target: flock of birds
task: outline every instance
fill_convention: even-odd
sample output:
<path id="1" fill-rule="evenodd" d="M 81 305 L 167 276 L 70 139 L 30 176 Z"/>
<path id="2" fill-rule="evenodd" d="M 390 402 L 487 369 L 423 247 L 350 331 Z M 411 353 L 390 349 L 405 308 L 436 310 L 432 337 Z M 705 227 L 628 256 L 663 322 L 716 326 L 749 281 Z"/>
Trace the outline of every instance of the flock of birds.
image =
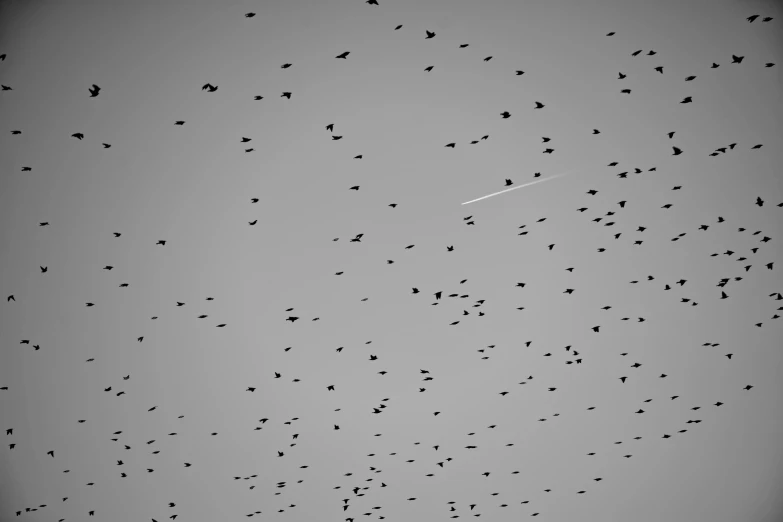
<path id="1" fill-rule="evenodd" d="M 737 262 L 739 275 L 733 274 L 715 281 L 716 291 L 714 296 L 704 296 L 705 299 L 728 299 L 731 288 L 740 283 L 754 267 L 758 270 L 773 270 L 775 261 L 765 256 L 764 246 L 773 239 L 760 230 L 750 231 L 740 226 L 736 231 L 737 241 L 744 241 L 747 236 L 756 238 L 757 244 L 747 251 L 737 252 L 730 248 L 722 252 L 713 252 L 711 257 L 724 256 Z M 369 465 L 363 473 L 346 473 L 345 476 L 352 476 L 357 485 L 360 479 L 364 484 L 346 487 L 350 492 L 336 504 L 335 509 L 346 513 L 346 522 L 353 522 L 359 516 L 375 516 L 379 519 L 384 519 L 383 506 L 377 505 L 365 508 L 357 507 L 366 504 L 361 497 L 372 495 L 377 488 L 394 488 L 394 484 L 387 485 L 383 480 L 374 479 L 373 475 L 384 472 L 380 467 Z M 138 452 L 147 452 L 156 455 L 160 453 L 160 439 L 180 435 L 176 432 L 167 433 L 136 446 L 133 432 L 113 431 L 111 438 L 128 456 L 116 461 L 116 475 L 126 479 L 131 471 L 126 471 Z M 536 502 L 528 499 L 502 499 L 499 504 L 493 499 L 500 493 L 491 493 L 492 499 L 486 498 L 447 502 L 447 513 L 450 517 L 471 516 L 479 517 L 490 502 L 503 508 L 516 504 L 524 505 L 528 516 L 544 515 L 536 506 Z M 666 431 L 649 434 L 646 438 L 668 439 L 681 436 L 689 432 L 689 428 L 702 422 L 702 414 L 709 408 L 718 408 L 733 399 L 729 397 L 722 400 L 715 399 L 711 404 L 688 404 L 681 406 L 692 411 L 694 417 L 686 422 L 687 426 L 673 426 Z M 473 443 L 460 448 L 437 444 L 432 446 L 431 463 L 426 477 L 431 477 L 441 470 L 448 471 L 449 463 L 458 458 L 461 451 L 479 449 L 478 444 Z M 629 284 L 657 284 L 663 291 L 680 292 L 676 300 L 685 305 L 694 307 L 699 304 L 696 294 L 682 294 L 689 280 L 682 278 L 676 281 L 658 281 L 654 275 L 648 275 L 645 280 L 632 280 Z M 267 422 L 276 422 L 292 429 L 290 449 L 274 449 L 278 458 L 289 457 L 300 437 L 294 425 L 299 418 L 272 420 L 266 416 L 259 420 L 255 430 L 262 430 Z M 630 202 L 622 200 L 602 215 L 594 217 L 592 221 L 606 227 L 615 227 Z M 427 290 L 433 297 L 431 306 L 437 306 L 449 299 L 457 303 L 469 297 L 467 293 L 456 288 L 452 290 L 434 289 Z M 461 316 L 449 322 L 447 326 L 456 327 L 468 316 L 482 317 L 486 314 L 481 308 L 487 303 L 487 299 L 476 299 L 470 307 L 454 306 L 462 309 Z M 53 499 L 44 499 L 43 503 L 33 506 L 18 507 L 13 514 L 22 516 L 37 512 L 56 512 L 58 508 Z M 5 430 L 8 450 L 17 452 L 25 446 L 25 433 L 8 426 Z M 644 243 L 645 226 L 639 226 L 634 230 L 619 231 L 613 235 L 615 240 L 635 234 L 631 239 L 633 245 L 640 246 Z M 767 295 L 771 302 L 769 321 L 780 319 L 783 297 L 780 292 L 774 291 Z M 570 345 L 563 348 L 567 358 L 563 364 L 581 364 L 590 357 Z M 623 168 L 614 160 L 607 166 L 620 172 L 614 172 L 618 178 L 625 179 L 631 174 L 639 175 L 646 171 L 637 167 Z M 426 393 L 428 384 L 435 380 L 436 370 L 417 369 L 423 381 L 417 393 Z M 628 363 L 628 375 L 616 375 L 617 381 L 624 385 L 635 378 L 637 369 L 643 367 L 641 362 Z M 712 227 L 729 227 L 724 217 L 716 216 L 713 222 L 695 227 L 695 234 L 706 233 Z M 783 207 L 783 202 L 769 205 L 759 196 L 753 203 L 762 211 L 775 212 L 774 207 Z M 67 456 L 48 448 L 32 448 L 31 451 L 41 451 L 53 459 L 68 462 Z M 716 148 L 708 154 L 713 157 L 726 153 L 739 147 L 738 143 L 730 143 Z M 8 307 L 27 297 L 21 288 L 7 296 Z M 593 476 L 585 478 L 585 484 L 590 483 L 597 487 L 602 487 L 604 481 L 611 482 L 612 477 Z M 18 400 L 10 386 L 0 386 L 2 401 Z M 368 414 L 381 415 L 388 406 L 390 398 L 384 398 Z M 103 392 L 121 396 L 126 392 L 117 384 L 104 387 Z M 176 502 L 168 502 L 171 511 L 157 515 L 173 520 L 177 519 Z M 329 123 L 324 128 L 335 142 L 344 138 L 341 134 L 335 134 L 335 123 Z M 490 358 L 489 354 L 497 345 L 488 345 L 477 350 L 482 361 Z M 284 321 L 293 323 L 303 319 L 288 307 Z M 98 84 L 93 84 L 86 89 L 92 98 L 100 97 L 102 90 Z M 246 476 L 225 477 L 227 480 L 248 481 L 258 478 L 258 473 Z M 201 89 L 207 93 L 216 93 L 220 89 L 217 84 L 205 83 Z M 30 345 L 35 352 L 42 347 L 32 338 L 18 341 L 23 345 Z M 413 286 L 410 291 L 411 299 L 419 299 L 428 294 Z M 654 399 L 649 398 L 633 413 L 643 415 Z M 684 400 L 674 393 L 664 397 L 668 404 L 676 400 L 674 407 Z M 286 481 L 279 481 L 274 485 L 279 491 L 274 495 L 281 495 L 281 491 L 291 485 Z M 520 225 L 518 235 L 525 236 L 536 226 Z M 295 508 L 296 504 L 290 503 L 286 506 L 277 506 L 276 512 L 282 513 Z M 466 226 L 477 225 L 472 214 L 462 218 Z M 325 386 L 326 392 L 337 392 L 340 383 L 330 383 Z M 499 389 L 492 394 L 505 397 L 514 392 L 509 389 Z M 535 100 L 532 110 L 546 110 L 547 104 Z M 645 322 L 646 318 L 625 316 L 619 319 L 625 321 Z M 352 56 L 349 50 L 334 56 L 338 59 L 348 60 Z M 745 57 L 732 55 L 730 64 L 742 64 Z M 359 233 L 348 241 L 352 243 L 361 243 L 365 234 Z M 564 493 L 580 495 L 590 493 L 586 486 L 582 489 Z M 672 145 L 672 154 L 676 156 L 685 153 L 681 147 Z M 437 38 L 436 32 L 427 30 L 423 36 L 427 40 Z M 269 374 L 269 379 L 283 379 L 282 372 L 274 371 Z M 96 516 L 96 510 L 86 505 L 83 512 L 89 516 Z M 74 132 L 71 137 L 79 141 L 87 139 L 82 132 Z M 586 335 L 599 334 L 603 325 L 597 324 Z M 531 385 L 535 376 L 531 375 L 517 384 L 522 385 Z M 166 248 L 168 239 L 156 239 L 154 245 Z M 634 455 L 633 442 L 631 448 L 621 457 L 629 460 Z M 669 240 L 673 242 L 682 240 L 688 233 L 684 231 Z M 577 290 L 573 286 L 562 289 L 562 294 L 571 295 Z M 488 134 L 469 142 L 474 145 L 490 138 Z M 542 152 L 551 155 L 556 150 L 552 146 L 546 145 Z M 759 328 L 765 326 L 767 319 L 759 318 L 754 325 Z M 135 340 L 140 343 L 147 339 L 147 335 L 141 331 Z M 198 466 L 198 462 L 181 462 L 183 468 Z M 262 509 L 244 515 L 248 517 L 258 516 L 266 511 Z M 503 111 L 499 114 L 502 119 L 512 118 L 510 111 Z M 14 129 L 9 132 L 15 136 L 23 136 L 23 129 Z M 280 96 L 292 101 L 293 93 L 284 91 Z M 254 393 L 257 386 L 242 386 L 246 392 Z M 306 476 L 307 465 L 300 465 L 299 469 L 302 477 Z M 693 96 L 687 96 L 680 103 L 684 104 L 693 103 Z M 585 195 L 589 198 L 598 195 L 597 190 L 591 189 Z M 590 209 L 586 205 L 575 210 L 582 215 Z M 376 354 L 370 354 L 367 359 L 374 362 L 381 360 Z M 506 178 L 503 186 L 510 187 L 514 185 L 514 180 Z M 33 172 L 29 164 L 21 166 L 22 172 Z M 122 232 L 113 232 L 114 240 L 122 240 Z M 525 289 L 526 282 L 516 282 L 513 287 Z M 748 384 L 737 391 L 750 391 L 755 386 Z M 555 413 L 550 417 L 539 418 L 537 422 L 544 422 L 559 415 Z M 150 474 L 156 471 L 154 467 L 147 467 L 141 472 Z M 760 16 L 754 15 L 747 18 L 748 23 L 754 23 Z M 697 75 L 689 75 L 683 81 L 691 82 L 697 79 Z M 444 147 L 453 149 L 457 146 L 457 142 L 448 142 Z M 252 143 L 252 138 L 242 137 L 240 141 L 244 144 Z M 657 65 L 654 70 L 664 75 L 664 66 Z M 49 267 L 40 265 L 41 274 L 49 273 Z M 366 0 L 368 5 L 379 6 L 378 0 Z M 619 93 L 631 95 L 631 89 L 621 88 Z M 644 50 L 637 50 L 629 54 L 634 57 L 641 55 Z M 772 17 L 761 17 L 761 23 L 772 22 Z M 198 314 L 197 319 L 202 320 L 208 319 L 209 314 Z M 380 368 L 377 373 L 381 378 L 389 372 Z M 294 66 L 290 62 L 279 66 L 284 70 Z M 39 227 L 50 227 L 49 221 L 40 221 Z M 3 84 L 2 91 L 14 91 L 11 86 Z M 542 137 L 543 144 L 551 144 L 552 138 Z M 109 271 L 114 270 L 114 265 L 105 265 L 102 270 Z M 703 346 L 716 347 L 721 343 L 707 342 Z M 725 353 L 726 362 L 731 360 L 735 353 Z M 588 458 L 598 455 L 597 449 L 586 454 Z M 747 149 L 758 150 L 763 144 L 754 144 Z M 216 328 L 225 328 L 229 324 L 221 322 L 216 324 Z M 674 203 L 666 203 L 660 208 L 669 210 Z M 676 130 L 668 133 L 668 139 L 675 139 Z M 179 126 L 185 125 L 186 120 L 178 120 L 173 123 Z M 613 306 L 608 305 L 602 308 L 608 315 Z M 260 198 L 251 198 L 250 204 L 259 204 Z M 435 65 L 429 65 L 424 70 L 428 72 L 434 71 Z M 360 185 L 353 185 L 348 190 L 360 191 Z M 447 245 L 446 252 L 454 252 L 454 245 Z M 524 346 L 530 349 L 534 341 L 525 341 Z M 657 378 L 663 380 L 667 379 L 667 373 L 663 372 Z M 89 419 L 74 419 L 78 424 L 86 423 Z M 494 473 L 488 470 L 481 474 L 488 478 Z M 57 500 L 60 504 L 69 501 L 68 496 Z M 185 302 L 177 301 L 174 306 L 183 308 Z M 254 152 L 254 148 L 248 145 L 244 153 Z M 618 79 L 623 80 L 628 76 L 620 71 Z M 459 281 L 458 287 L 469 282 L 466 278 Z M 655 50 L 648 50 L 647 57 L 656 55 Z M 130 283 L 122 282 L 119 288 L 128 288 Z M 672 192 L 683 189 L 681 185 L 672 187 Z M 257 219 L 247 222 L 250 227 L 258 223 Z M 576 267 L 566 267 L 566 272 L 573 273 Z M 655 166 L 646 169 L 647 173 L 657 171 Z M 520 76 L 526 73 L 522 70 L 516 70 L 515 75 Z M 596 250 L 600 253 L 607 251 L 606 247 L 600 247 Z M 558 387 L 546 387 L 549 392 L 555 392 Z M 67 463 L 61 473 L 70 473 Z M 388 205 L 393 210 L 399 205 L 393 202 Z M 253 98 L 258 101 L 265 99 L 261 94 Z M 105 150 L 113 146 L 108 143 L 102 143 Z M 543 223 L 547 217 L 541 217 L 535 224 Z M 553 243 L 546 247 L 551 251 L 557 246 Z M 246 13 L 245 18 L 253 18 L 255 13 Z M 553 357 L 553 352 L 546 352 L 543 357 Z M 86 302 L 85 307 L 97 306 L 92 302 Z M 414 502 L 418 497 L 407 497 L 407 501 Z M 131 375 L 124 375 L 123 381 L 131 380 Z M 158 406 L 151 406 L 147 411 L 154 412 Z M 627 441 L 607 441 L 619 445 Z M 775 63 L 767 62 L 764 67 L 773 67 Z M 721 65 L 713 62 L 710 68 L 717 68 Z M 335 353 L 341 353 L 344 347 L 337 347 Z M 340 425 L 334 424 L 332 430 L 340 430 Z M 408 251 L 416 246 L 412 244 L 405 247 Z M 5 61 L 8 56 L 1 54 L 0 60 Z M 434 411 L 432 415 L 437 417 L 442 411 Z M 635 436 L 634 441 L 642 440 L 643 436 Z M 600 134 L 600 129 L 593 129 L 593 134 Z M 533 178 L 540 178 L 541 173 L 534 173 Z M 88 358 L 85 363 L 92 363 L 95 358 Z M 94 486 L 95 482 L 88 482 L 85 487 Z M 336 485 L 334 490 L 341 490 L 344 486 Z M 625 358 L 630 353 L 624 352 L 619 355 Z M 541 489 L 549 494 L 553 488 Z M 490 61 L 493 56 L 487 56 L 483 61 Z M 459 48 L 467 48 L 469 44 L 461 44 Z M 395 31 L 402 29 L 402 25 L 394 27 Z M 388 259 L 386 264 L 393 264 L 394 260 Z M 214 297 L 206 297 L 206 301 L 213 301 Z M 256 488 L 254 484 L 249 486 L 250 491 Z M 317 321 L 320 317 L 313 317 L 310 321 Z M 406 463 L 412 463 L 415 459 L 407 459 Z M 301 434 L 305 437 L 319 434 Z M 157 320 L 158 316 L 152 316 L 150 320 Z M 779 213 L 772 219 L 780 219 Z M 66 518 L 60 518 L 58 522 L 64 522 Z M 342 270 L 335 275 L 345 274 Z M 494 423 L 488 429 L 495 429 Z M 521 473 L 515 469 L 512 474 Z M 613 31 L 606 36 L 614 36 Z M 596 409 L 592 405 L 587 410 Z M 293 382 L 301 381 L 294 377 Z M 361 159 L 361 154 L 354 157 Z M 303 482 L 304 477 L 296 482 Z"/>

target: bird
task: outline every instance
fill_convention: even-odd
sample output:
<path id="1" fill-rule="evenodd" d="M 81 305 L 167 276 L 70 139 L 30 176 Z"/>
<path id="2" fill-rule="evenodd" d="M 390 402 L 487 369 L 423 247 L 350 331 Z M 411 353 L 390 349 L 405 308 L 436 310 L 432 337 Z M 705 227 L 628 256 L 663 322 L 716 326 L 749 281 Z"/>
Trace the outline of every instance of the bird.
<path id="1" fill-rule="evenodd" d="M 336 56 L 336 58 L 341 59 L 347 59 L 347 57 L 350 53 L 351 52 L 347 51 Z"/>
<path id="2" fill-rule="evenodd" d="M 93 85 L 87 90 L 90 92 L 90 97 L 97 97 L 101 91 L 101 87 L 95 84 L 91 84 Z"/>
<path id="3" fill-rule="evenodd" d="M 426 35 L 425 39 L 431 39 L 435 37 L 436 35 L 435 33 L 425 29 Z"/>

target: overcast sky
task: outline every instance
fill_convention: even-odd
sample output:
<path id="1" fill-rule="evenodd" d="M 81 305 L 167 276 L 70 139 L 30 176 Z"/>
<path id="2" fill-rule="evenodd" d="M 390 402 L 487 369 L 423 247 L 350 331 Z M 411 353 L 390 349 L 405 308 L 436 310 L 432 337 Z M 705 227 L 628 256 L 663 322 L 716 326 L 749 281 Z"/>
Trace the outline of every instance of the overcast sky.
<path id="1" fill-rule="evenodd" d="M 97 522 L 246 520 L 248 514 L 266 521 L 347 520 L 430 521 L 481 515 L 482 520 L 596 521 L 775 522 L 783 515 L 783 434 L 781 234 L 783 211 L 780 8 L 774 2 L 715 0 L 379 0 L 379 7 L 356 0 L 97 2 L 15 0 L 0 3 L 0 105 L 0 435 L 0 519 L 36 522 L 93 520 Z M 464 205 L 469 200 L 559 174 L 563 176 Z"/>

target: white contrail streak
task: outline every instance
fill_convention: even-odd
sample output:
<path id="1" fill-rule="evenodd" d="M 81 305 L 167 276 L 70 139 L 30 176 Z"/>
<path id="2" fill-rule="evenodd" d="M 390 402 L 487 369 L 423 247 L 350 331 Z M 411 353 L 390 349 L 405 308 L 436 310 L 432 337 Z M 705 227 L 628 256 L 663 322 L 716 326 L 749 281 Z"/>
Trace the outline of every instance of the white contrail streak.
<path id="1" fill-rule="evenodd" d="M 461 204 L 464 205 L 479 201 L 494 196 L 507 192 L 550 180 L 566 175 L 568 173 L 563 173 L 542 179 L 533 181 L 519 186 L 514 187 L 478 198 Z"/>

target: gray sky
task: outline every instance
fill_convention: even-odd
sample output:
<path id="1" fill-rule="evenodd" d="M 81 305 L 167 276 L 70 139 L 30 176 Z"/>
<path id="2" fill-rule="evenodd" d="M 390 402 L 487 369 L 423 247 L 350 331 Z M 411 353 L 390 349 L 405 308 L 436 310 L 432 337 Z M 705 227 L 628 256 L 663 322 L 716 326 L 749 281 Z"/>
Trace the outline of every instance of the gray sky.
<path id="1" fill-rule="evenodd" d="M 498 1 L 428 0 L 234 2 L 124 2 L 12 1 L 0 4 L 0 83 L 13 89 L 0 92 L 0 280 L 1 306 L 0 411 L 0 460 L 0 520 L 78 521 L 95 511 L 95 521 L 179 520 L 347 520 L 447 520 L 452 516 L 514 521 L 538 513 L 538 520 L 772 522 L 781 517 L 781 311 L 781 101 L 780 55 L 782 14 L 773 2 L 581 0 Z M 486 194 L 567 172 L 565 176 L 462 206 Z"/>

